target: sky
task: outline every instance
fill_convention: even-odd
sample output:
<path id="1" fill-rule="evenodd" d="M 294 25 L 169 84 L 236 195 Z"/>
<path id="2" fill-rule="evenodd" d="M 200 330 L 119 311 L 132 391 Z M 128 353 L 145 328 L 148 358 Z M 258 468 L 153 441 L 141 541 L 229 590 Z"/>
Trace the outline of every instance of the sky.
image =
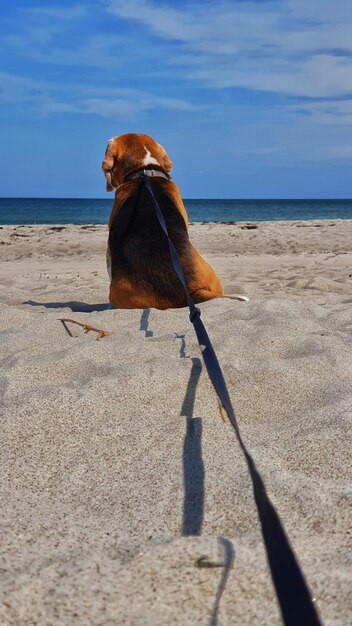
<path id="1" fill-rule="evenodd" d="M 147 133 L 164 146 L 174 165 L 173 176 L 184 198 L 352 198 L 352 0 L 222 0 L 214 1 L 98 0 L 84 1 L 2 0 L 0 7 L 0 197 L 58 197 L 107 198 L 101 166 L 107 140 L 113 136 L 129 132 Z"/>

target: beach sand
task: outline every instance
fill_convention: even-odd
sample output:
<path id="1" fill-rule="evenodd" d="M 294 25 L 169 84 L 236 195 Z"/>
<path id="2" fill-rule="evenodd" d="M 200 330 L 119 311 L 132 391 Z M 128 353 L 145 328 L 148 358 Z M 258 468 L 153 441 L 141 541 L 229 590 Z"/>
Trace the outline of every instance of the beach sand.
<path id="1" fill-rule="evenodd" d="M 109 310 L 105 254 L 107 226 L 36 226 L 0 227 L 1 375 L 2 406 L 1 485 L 1 626 L 156 625 L 280 625 L 280 617 L 269 574 L 245 462 L 230 426 L 221 420 L 214 391 L 208 379 L 187 310 Z M 351 622 L 351 403 L 352 373 L 351 324 L 352 286 L 352 221 L 328 220 L 312 222 L 272 222 L 190 225 L 191 240 L 222 277 L 226 292 L 248 295 L 249 303 L 222 299 L 201 304 L 202 316 L 222 366 L 244 439 L 265 480 L 268 493 L 277 508 L 301 564 L 325 626 L 345 626 Z M 84 333 L 79 326 L 58 321 L 63 316 L 114 333 L 97 341 L 95 332 Z"/>

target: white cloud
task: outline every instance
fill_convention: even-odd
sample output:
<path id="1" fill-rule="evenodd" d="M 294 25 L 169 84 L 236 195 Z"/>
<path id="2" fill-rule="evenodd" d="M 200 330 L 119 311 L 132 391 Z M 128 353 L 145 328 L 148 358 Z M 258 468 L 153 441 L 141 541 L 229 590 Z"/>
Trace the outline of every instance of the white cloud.
<path id="1" fill-rule="evenodd" d="M 36 62 L 70 66 L 94 67 L 102 69 L 130 67 L 132 72 L 148 74 L 151 70 L 162 78 L 171 70 L 184 87 L 191 80 L 210 89 L 241 88 L 293 97 L 314 98 L 336 98 L 352 93 L 352 1 L 344 0 L 333 3 L 329 0 L 269 0 L 258 2 L 251 0 L 231 1 L 221 0 L 217 4 L 199 1 L 182 5 L 145 0 L 106 0 L 98 3 L 84 3 L 65 8 L 61 6 L 24 9 L 25 21 L 21 34 L 14 32 L 3 38 L 3 42 Z M 105 10 L 115 21 L 116 33 L 101 32 L 93 28 L 95 13 Z M 143 25 L 146 31 L 124 33 L 123 20 Z M 90 30 L 83 30 L 90 23 Z"/>
<path id="2" fill-rule="evenodd" d="M 267 59 L 247 59 L 241 63 L 226 59 L 220 67 L 209 57 L 207 63 L 195 62 L 189 73 L 190 78 L 197 79 L 216 88 L 243 87 L 255 90 L 297 97 L 317 98 L 328 97 L 339 97 L 352 92 L 352 65 L 351 60 L 344 57 L 327 54 L 317 54 L 294 64 L 288 59 L 278 59 L 269 66 Z"/>
<path id="3" fill-rule="evenodd" d="M 40 113 L 46 115 L 50 113 L 70 113 L 93 114 L 103 117 L 120 117 L 126 119 L 132 119 L 154 109 L 166 109 L 170 110 L 194 112 L 201 110 L 207 110 L 205 106 L 197 106 L 183 99 L 156 96 L 143 90 L 133 89 L 120 89 L 104 85 L 97 87 L 80 83 L 73 85 L 63 85 L 53 82 L 34 80 L 22 76 L 0 73 L 0 102 L 7 103 L 18 103 L 22 106 L 29 105 Z"/>
<path id="4" fill-rule="evenodd" d="M 352 126 L 352 40 L 350 36 L 352 21 L 352 2 L 345 0 L 332 4 L 331 0 L 272 0 L 257 2 L 248 0 L 234 1 L 179 3 L 159 3 L 154 0 L 98 0 L 65 7 L 23 8 L 19 28 L 8 29 L 6 41 L 10 51 L 15 50 L 28 60 L 35 63 L 36 76 L 41 76 L 42 64 L 58 65 L 47 81 L 32 80 L 23 76 L 3 75 L 0 96 L 3 102 L 26 103 L 42 114 L 65 113 L 118 117 L 129 120 L 155 110 L 167 109 L 186 112 L 207 111 L 213 123 L 240 115 L 259 128 L 263 115 L 261 91 L 274 94 L 265 121 L 270 127 L 281 129 L 281 124 L 294 126 L 299 119 L 306 117 L 310 124 L 334 128 Z M 205 92 L 205 102 L 214 101 L 212 107 L 194 103 L 193 85 L 209 88 L 217 97 Z M 95 15 L 100 9 L 110 16 L 109 31 L 95 27 Z M 245 106 L 240 111 L 236 93 L 227 89 L 246 88 L 252 95 L 250 101 L 245 97 Z M 282 148 L 269 148 L 265 145 L 257 145 L 257 150 L 279 152 Z M 122 84 L 136 85 L 138 89 L 121 89 Z M 85 78 L 77 82 L 80 67 Z M 94 68 L 89 78 L 86 71 L 88 67 Z M 126 31 L 124 19 L 132 22 Z M 164 95 L 164 84 L 169 85 Z"/>
<path id="5" fill-rule="evenodd" d="M 9 74 L 10 73 L 0 72 L 0 101 L 4 103 L 12 103 L 26 101 L 35 101 L 42 92 L 46 89 L 46 85 L 44 82 L 21 76 Z"/>
<path id="6" fill-rule="evenodd" d="M 53 45 L 48 48 L 41 46 L 32 49 L 29 54 L 33 60 L 41 63 L 61 65 L 104 68 L 119 68 L 123 63 L 123 58 L 116 52 L 117 44 L 120 43 L 117 37 L 96 35 L 89 37 L 85 42 L 75 42 L 73 46 L 67 47 L 57 45 Z M 27 48 L 27 43 L 22 44 Z"/>
<path id="7" fill-rule="evenodd" d="M 137 117 L 151 110 L 164 108 L 172 110 L 193 111 L 199 110 L 195 106 L 183 100 L 156 97 L 144 92 L 135 92 L 134 97 L 114 97 L 114 92 L 104 98 L 85 98 L 77 100 L 74 104 L 51 100 L 46 101 L 43 105 L 42 110 L 43 113 L 56 112 L 62 112 L 86 114 L 93 114 L 111 119 L 116 117 L 134 121 Z"/>
<path id="8" fill-rule="evenodd" d="M 47 65 L 99 68 L 103 70 L 112 69 L 117 69 L 126 63 L 126 50 L 130 49 L 131 43 L 130 39 L 121 29 L 113 33 L 97 28 L 95 24 L 96 15 L 102 7 L 94 8 L 92 4 L 82 7 L 75 7 L 71 9 L 47 8 L 28 8 L 17 11 L 1 39 L 4 50 L 12 51 L 22 56 L 25 60 Z M 134 59 L 137 55 L 143 63 L 144 58 L 143 51 L 133 48 Z"/>
<path id="9" fill-rule="evenodd" d="M 332 124 L 340 126 L 352 125 L 352 96 L 350 99 L 315 101 L 310 100 L 292 105 L 288 105 L 287 109 L 297 113 L 305 114 L 314 118 L 315 122 L 318 122 L 322 124 Z"/>
<path id="10" fill-rule="evenodd" d="M 188 4 L 178 8 L 158 4 L 150 0 L 108 0 L 108 10 L 117 17 L 137 21 L 145 25 L 153 34 L 179 45 L 171 61 L 174 67 L 179 63 L 185 76 L 213 88 L 241 87 L 299 97 L 335 97 L 352 92 L 352 2 L 345 0 L 335 3 L 325 0 L 314 0 L 307 2 L 292 0 L 257 2 L 250 1 Z"/>
<path id="11" fill-rule="evenodd" d="M 348 160 L 352 160 L 352 146 L 340 145 L 336 146 L 330 146 L 329 150 L 330 154 L 329 157 L 334 159 L 341 159 L 344 161 L 348 159 Z"/>
<path id="12" fill-rule="evenodd" d="M 15 14 L 13 27 L 16 31 L 19 27 L 22 33 L 18 35 L 8 34 L 1 39 L 5 44 L 24 49 L 29 56 L 35 47 L 40 47 L 49 52 L 47 47 L 58 36 L 67 34 L 69 29 L 80 23 L 88 14 L 88 5 L 81 4 L 70 7 L 28 7 L 15 10 Z"/>
<path id="13" fill-rule="evenodd" d="M 42 17 L 48 17 L 52 19 L 56 19 L 70 21 L 80 19 L 87 15 L 88 8 L 87 4 L 80 3 L 69 7 L 62 7 L 58 5 L 57 6 L 47 7 L 44 6 L 40 7 L 27 7 L 25 10 L 24 8 L 27 19 Z"/>

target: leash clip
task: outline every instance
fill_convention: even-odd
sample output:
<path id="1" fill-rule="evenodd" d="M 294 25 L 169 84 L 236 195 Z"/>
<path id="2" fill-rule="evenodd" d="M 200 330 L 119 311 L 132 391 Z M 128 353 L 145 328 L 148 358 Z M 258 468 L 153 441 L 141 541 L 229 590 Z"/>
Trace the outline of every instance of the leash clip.
<path id="1" fill-rule="evenodd" d="M 147 169 L 143 169 L 142 173 L 144 178 L 155 177 L 156 175 L 156 174 L 155 170 Z"/>

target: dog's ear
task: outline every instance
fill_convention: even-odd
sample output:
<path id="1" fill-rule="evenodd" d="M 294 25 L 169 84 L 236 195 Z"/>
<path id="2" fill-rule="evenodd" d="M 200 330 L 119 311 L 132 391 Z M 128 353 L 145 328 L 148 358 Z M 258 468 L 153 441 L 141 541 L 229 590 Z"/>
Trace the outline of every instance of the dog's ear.
<path id="1" fill-rule="evenodd" d="M 163 168 L 168 174 L 171 172 L 172 168 L 172 163 L 169 158 L 165 150 L 161 144 L 158 144 L 162 152 L 162 164 L 161 164 Z"/>
<path id="2" fill-rule="evenodd" d="M 117 158 L 117 154 L 115 145 L 114 140 L 110 140 L 107 145 L 103 162 L 102 163 L 102 167 L 106 181 L 106 191 L 110 192 L 115 189 L 113 177 L 113 170 L 115 162 Z"/>

